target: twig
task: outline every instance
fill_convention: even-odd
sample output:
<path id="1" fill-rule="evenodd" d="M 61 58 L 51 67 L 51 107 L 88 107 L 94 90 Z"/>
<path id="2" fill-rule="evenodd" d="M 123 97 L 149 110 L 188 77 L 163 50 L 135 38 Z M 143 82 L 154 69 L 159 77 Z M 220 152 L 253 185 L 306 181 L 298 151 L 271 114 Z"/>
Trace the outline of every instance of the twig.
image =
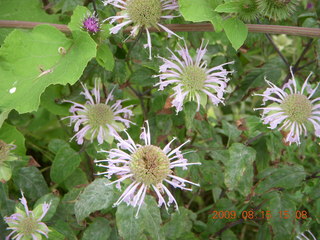
<path id="1" fill-rule="evenodd" d="M 311 28 L 291 26 L 270 25 L 254 24 L 246 24 L 249 32 L 259 33 L 280 34 L 294 35 L 298 36 L 313 37 L 320 37 L 320 28 Z M 20 28 L 29 29 L 41 24 L 48 24 L 53 26 L 63 32 L 69 33 L 71 32 L 67 25 L 38 22 L 15 21 L 7 20 L 0 20 L 0 28 Z M 199 23 L 195 24 L 167 24 L 164 26 L 175 32 L 201 32 L 210 31 L 208 32 L 214 31 L 212 24 L 208 23 Z M 149 32 L 162 32 L 165 30 L 154 28 L 148 28 Z M 123 31 L 127 33 L 133 29 L 130 26 Z"/>
<path id="2" fill-rule="evenodd" d="M 265 35 L 272 45 L 280 57 L 287 66 L 288 67 L 290 67 L 290 65 L 286 58 L 285 57 L 281 52 L 272 39 L 270 35 L 271 34 L 266 33 Z"/>
<path id="3" fill-rule="evenodd" d="M 310 39 L 305 47 L 303 51 L 299 57 L 297 61 L 292 68 L 292 73 L 294 74 L 299 71 L 299 67 L 298 69 L 300 63 L 304 56 L 307 52 L 311 46 L 313 41 L 313 39 Z M 286 77 L 283 83 L 283 86 L 290 78 L 291 73 L 289 72 Z"/>
<path id="4" fill-rule="evenodd" d="M 133 70 L 130 62 L 130 59 L 131 53 L 133 49 L 141 37 L 143 32 L 141 29 L 140 30 L 137 36 L 134 40 L 129 49 L 125 60 L 127 63 L 130 71 L 132 74 Z"/>
<path id="5" fill-rule="evenodd" d="M 305 178 L 305 181 L 310 180 L 316 178 L 320 178 L 320 176 L 317 175 L 320 173 L 320 170 L 319 170 L 310 175 Z"/>
<path id="6" fill-rule="evenodd" d="M 131 89 L 133 93 L 139 98 L 141 106 L 143 112 L 144 120 L 148 119 L 147 118 L 147 113 L 144 102 L 143 95 L 131 86 L 129 82 L 128 88 L 129 86 L 130 91 Z"/>
<path id="7" fill-rule="evenodd" d="M 266 134 L 264 131 L 263 133 L 261 133 L 254 137 L 249 139 L 245 142 L 245 145 L 249 145 L 253 142 Z"/>

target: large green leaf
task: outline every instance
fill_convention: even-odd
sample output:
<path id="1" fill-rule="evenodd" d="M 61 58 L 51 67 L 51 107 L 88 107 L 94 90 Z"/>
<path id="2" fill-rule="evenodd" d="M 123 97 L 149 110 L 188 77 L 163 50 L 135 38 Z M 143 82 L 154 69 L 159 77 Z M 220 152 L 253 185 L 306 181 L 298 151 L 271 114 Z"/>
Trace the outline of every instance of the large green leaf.
<path id="1" fill-rule="evenodd" d="M 47 185 L 41 173 L 37 168 L 33 167 L 23 167 L 25 168 L 21 168 L 16 172 L 14 172 L 13 177 L 14 182 L 16 183 L 17 187 L 23 191 L 27 197 L 33 200 L 35 200 L 41 197 L 49 192 L 48 186 Z"/>
<path id="2" fill-rule="evenodd" d="M 287 189 L 296 187 L 301 185 L 301 183 L 305 178 L 306 174 L 303 167 L 298 165 L 294 166 L 287 166 L 285 165 L 278 168 L 268 168 L 266 169 L 258 175 L 258 178 L 262 180 L 259 184 L 255 191 L 257 192 L 255 193 L 262 193 L 270 189 L 275 187 L 279 188 L 285 188 Z"/>
<path id="3" fill-rule="evenodd" d="M 45 25 L 41 25 L 34 28 L 32 32 L 28 32 L 20 30 L 13 31 L 6 39 L 0 50 L 0 74 L 3 78 L 0 82 L 0 90 L 3 94 L 0 104 L 0 109 L 16 109 L 19 113 L 24 113 L 37 110 L 40 102 L 40 96 L 47 87 L 52 84 L 73 84 L 78 80 L 87 64 L 90 59 L 95 56 L 96 50 L 96 44 L 87 33 L 79 31 L 73 32 L 73 39 L 69 39 L 62 33 L 52 26 Z"/>
<path id="4" fill-rule="evenodd" d="M 222 25 L 221 27 L 222 19 L 219 14 L 218 14 L 214 11 L 215 7 L 213 1 L 209 0 L 196 0 L 198 1 L 190 0 L 179 0 L 180 10 L 181 13 L 185 19 L 186 20 L 195 22 L 210 21 L 213 25 L 215 29 L 217 32 L 222 30 Z"/>
<path id="5" fill-rule="evenodd" d="M 116 213 L 116 221 L 120 236 L 124 239 L 129 240 L 134 240 L 147 239 L 147 235 L 148 236 L 156 240 L 163 239 L 163 234 L 160 228 L 161 220 L 159 208 L 155 201 L 152 197 L 146 196 L 145 201 L 141 207 L 141 208 L 137 219 L 135 216 L 138 208 L 133 208 L 132 206 L 128 206 L 124 203 L 119 205 Z"/>
<path id="6" fill-rule="evenodd" d="M 229 149 L 230 158 L 224 163 L 225 167 L 225 176 L 224 180 L 226 185 L 230 190 L 234 190 L 239 185 L 240 181 L 244 181 L 245 178 L 248 178 L 247 183 L 252 183 L 253 171 L 252 165 L 256 157 L 256 151 L 252 148 L 239 143 L 234 143 Z M 251 184 L 243 187 L 242 192 L 247 192 L 251 185 Z"/>
<path id="7" fill-rule="evenodd" d="M 78 222 L 82 221 L 85 218 L 91 213 L 100 210 L 108 208 L 114 203 L 115 198 L 113 193 L 114 189 L 112 185 L 105 185 L 110 183 L 108 179 L 99 178 L 86 187 L 82 194 L 80 195 L 78 200 L 75 205 L 75 211 L 76 217 Z"/>
<path id="8" fill-rule="evenodd" d="M 55 157 L 51 168 L 50 175 L 51 179 L 55 182 L 59 184 L 61 183 L 69 177 L 76 169 L 79 165 L 81 161 L 81 159 L 78 153 L 72 149 L 69 145 L 65 145 L 64 147 L 60 148 Z"/>

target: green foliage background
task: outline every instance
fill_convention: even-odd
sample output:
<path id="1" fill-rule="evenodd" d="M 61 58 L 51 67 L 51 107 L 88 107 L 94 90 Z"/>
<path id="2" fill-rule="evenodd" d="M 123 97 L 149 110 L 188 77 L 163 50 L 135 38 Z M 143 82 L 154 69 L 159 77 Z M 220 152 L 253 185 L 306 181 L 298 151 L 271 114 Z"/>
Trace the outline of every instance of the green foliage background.
<path id="1" fill-rule="evenodd" d="M 184 37 L 193 55 L 203 39 L 209 43 L 206 58 L 209 67 L 235 60 L 235 64 L 229 67 L 234 70 L 227 90 L 225 104 L 217 107 L 209 104 L 196 113 L 196 103 L 188 102 L 179 114 L 166 105 L 171 90 L 159 91 L 152 86 L 159 80 L 152 77 L 158 73 L 161 62 L 158 58 L 148 61 L 148 51 L 142 47 L 147 40 L 144 33 L 136 44 L 132 39 L 125 41 L 127 35 L 123 33 L 110 36 L 108 23 L 103 25 L 103 31 L 96 35 L 91 35 L 80 28 L 85 15 L 94 11 L 92 1 L 76 0 L 50 0 L 46 12 L 41 1 L 0 0 L 0 19 L 67 24 L 72 32 L 66 35 L 48 24 L 38 26 L 31 30 L 13 29 L 0 29 L 0 139 L 18 146 L 13 152 L 20 160 L 9 163 L 12 173 L 12 180 L 0 182 L 0 240 L 8 234 L 3 218 L 12 214 L 22 189 L 31 207 L 51 200 L 52 207 L 44 220 L 50 228 L 49 240 L 76 239 L 88 240 L 121 239 L 176 239 L 180 240 L 203 239 L 253 239 L 260 240 L 277 239 L 281 240 L 294 239 L 299 233 L 309 229 L 320 238 L 320 189 L 319 185 L 320 141 L 311 134 L 302 140 L 301 146 L 284 144 L 282 134 L 276 130 L 272 131 L 262 124 L 258 112 L 252 109 L 261 105 L 261 98 L 251 95 L 255 92 L 262 92 L 266 87 L 265 78 L 280 86 L 284 83 L 289 69 L 263 34 L 248 33 L 248 29 L 239 16 L 236 1 L 208 0 L 179 0 L 181 15 L 170 23 L 212 22 L 217 32 L 186 32 L 177 34 Z M 175 136 L 179 138 L 176 144 L 191 140 L 184 148 L 196 151 L 185 156 L 191 162 L 201 162 L 202 166 L 192 166 L 186 171 L 178 170 L 176 174 L 194 182 L 199 182 L 201 187 L 193 187 L 193 192 L 185 192 L 175 189 L 171 189 L 179 205 L 179 211 L 159 209 L 153 195 L 148 196 L 138 219 L 133 218 L 137 210 L 122 204 L 116 209 L 111 206 L 122 193 L 114 187 L 104 185 L 109 181 L 94 174 L 98 171 L 92 160 L 106 158 L 104 154 L 96 152 L 101 149 L 109 150 L 114 144 L 85 143 L 82 147 L 69 140 L 73 135 L 72 128 L 62 118 L 69 115 L 69 104 L 61 102 L 65 99 L 82 102 L 80 81 L 92 88 L 96 79 L 100 80 L 109 92 L 116 85 L 115 98 L 129 99 L 126 104 L 135 104 L 133 121 L 136 125 L 127 130 L 136 142 L 139 138 L 140 130 L 144 119 L 149 119 L 153 143 L 162 147 Z M 314 38 L 306 54 L 301 55 L 310 39 L 304 37 L 275 35 L 272 39 L 292 66 L 299 60 L 299 67 L 296 76 L 301 85 L 310 72 L 315 72 L 310 81 L 314 85 L 319 82 L 319 65 L 320 41 Z M 261 16 L 259 21 L 266 24 L 319 27 L 320 5 L 318 1 L 302 1 L 290 20 L 274 21 Z M 152 33 L 153 55 L 168 57 L 167 47 L 175 49 L 179 41 L 174 37 L 168 39 L 164 33 Z M 272 218 L 241 219 L 241 212 L 249 210 L 270 212 Z M 114 9 L 96 0 L 99 17 L 104 19 L 115 14 Z M 236 219 L 213 219 L 213 211 L 237 211 Z M 308 211 L 308 219 L 295 219 L 296 211 Z M 280 212 L 288 211 L 290 218 L 284 219 Z M 15 94 L 10 94 L 8 90 L 13 87 L 17 88 Z M 311 9 L 305 8 L 308 2 L 314 3 Z M 133 44 L 131 55 L 127 60 L 128 51 Z M 58 48 L 65 49 L 65 54 L 59 53 Z"/>

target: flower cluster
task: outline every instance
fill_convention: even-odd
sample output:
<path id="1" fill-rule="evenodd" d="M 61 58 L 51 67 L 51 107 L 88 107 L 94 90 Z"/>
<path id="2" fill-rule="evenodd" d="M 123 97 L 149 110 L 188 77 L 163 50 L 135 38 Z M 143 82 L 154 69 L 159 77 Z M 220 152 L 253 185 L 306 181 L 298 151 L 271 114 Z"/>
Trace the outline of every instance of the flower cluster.
<path id="1" fill-rule="evenodd" d="M 109 179 L 115 174 L 119 179 L 110 184 L 117 183 L 117 187 L 121 188 L 120 183 L 127 179 L 131 179 L 131 183 L 126 189 L 118 200 L 114 205 L 117 206 L 123 201 L 133 206 L 138 208 L 136 215 L 137 218 L 141 206 L 143 203 L 147 190 L 154 190 L 158 198 L 158 207 L 164 205 L 166 209 L 173 203 L 178 210 L 178 205 L 174 197 L 164 183 L 168 183 L 175 188 L 191 191 L 192 189 L 186 187 L 186 183 L 198 186 L 199 185 L 175 175 L 174 168 L 181 167 L 184 169 L 191 165 L 198 165 L 201 163 L 189 163 L 183 156 L 187 153 L 182 153 L 180 149 L 185 145 L 188 141 L 173 150 L 170 146 L 175 139 L 171 140 L 163 149 L 151 144 L 151 138 L 148 120 L 145 127 L 142 128 L 142 133 L 140 137 L 144 142 L 144 145 L 136 144 L 126 131 L 128 139 L 124 140 L 120 136 L 116 137 L 118 144 L 118 148 L 111 149 L 110 151 L 102 151 L 109 155 L 107 159 L 103 160 L 96 160 L 99 166 L 107 169 L 97 175 L 104 175 Z M 167 195 L 167 200 L 165 199 L 164 194 Z"/>
<path id="2" fill-rule="evenodd" d="M 72 137 L 77 139 L 77 143 L 81 145 L 84 141 L 84 138 L 88 138 L 92 142 L 95 137 L 101 145 L 105 141 L 111 142 L 113 140 L 113 136 L 117 134 L 117 131 L 125 130 L 125 127 L 129 127 L 132 123 L 129 119 L 133 114 L 131 110 L 132 105 L 126 107 L 122 107 L 123 100 L 118 100 L 112 105 L 108 105 L 113 99 L 113 90 L 109 93 L 105 101 L 101 100 L 99 84 L 96 82 L 94 89 L 91 92 L 82 84 L 84 91 L 80 93 L 84 95 L 87 100 L 85 104 L 82 104 L 67 100 L 64 102 L 69 102 L 74 105 L 69 109 L 73 116 L 69 116 L 63 119 L 70 118 L 70 125 L 75 122 L 74 129 L 77 133 Z M 80 125 L 84 125 L 83 126 L 80 131 Z"/>
<path id="3" fill-rule="evenodd" d="M 15 239 L 19 240 L 22 239 L 27 239 L 40 240 L 42 239 L 42 235 L 48 238 L 48 234 L 50 230 L 48 228 L 45 223 L 41 222 L 49 210 L 52 203 L 44 203 L 39 205 L 32 211 L 30 211 L 27 205 L 27 201 L 22 192 L 21 193 L 23 197 L 19 199 L 24 208 L 24 211 L 17 207 L 15 213 L 8 217 L 4 218 L 5 222 L 10 226 L 6 229 L 13 231 L 6 237 L 6 240 Z"/>
<path id="4" fill-rule="evenodd" d="M 301 133 L 307 134 L 307 126 L 311 124 L 314 128 L 316 136 L 320 138 L 320 97 L 312 99 L 319 85 L 319 83 L 313 90 L 308 83 L 308 79 L 310 78 L 311 74 L 307 77 L 300 91 L 298 89 L 297 84 L 291 68 L 292 78 L 281 88 L 266 80 L 266 81 L 270 87 L 265 90 L 263 94 L 255 94 L 263 97 L 264 106 L 268 100 L 272 103 L 267 106 L 256 109 L 259 110 L 263 110 L 262 119 L 264 124 L 269 124 L 271 129 L 275 129 L 278 125 L 282 125 L 277 129 L 288 132 L 285 139 L 289 144 L 294 143 L 300 144 L 300 137 Z"/>

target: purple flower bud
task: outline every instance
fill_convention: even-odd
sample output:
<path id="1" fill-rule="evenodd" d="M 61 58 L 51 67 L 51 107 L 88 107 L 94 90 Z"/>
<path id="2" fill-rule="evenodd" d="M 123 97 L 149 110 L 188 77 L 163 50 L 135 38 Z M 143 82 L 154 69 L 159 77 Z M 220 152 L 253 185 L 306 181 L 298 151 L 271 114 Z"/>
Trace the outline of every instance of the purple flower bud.
<path id="1" fill-rule="evenodd" d="M 89 32 L 94 34 L 100 31 L 100 26 L 99 19 L 93 15 L 91 16 L 86 17 L 84 21 L 83 22 L 83 29 L 84 29 Z"/>

